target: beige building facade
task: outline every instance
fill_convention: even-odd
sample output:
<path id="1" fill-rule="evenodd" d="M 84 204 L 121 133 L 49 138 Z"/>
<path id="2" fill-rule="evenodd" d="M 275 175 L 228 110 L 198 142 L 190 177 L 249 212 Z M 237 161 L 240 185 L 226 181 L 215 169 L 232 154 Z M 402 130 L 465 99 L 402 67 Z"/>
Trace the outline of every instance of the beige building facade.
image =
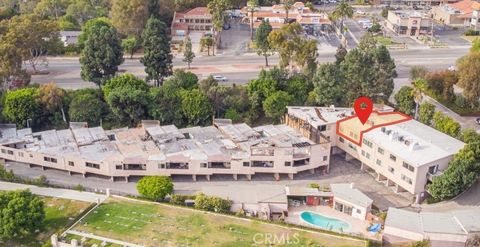
<path id="1" fill-rule="evenodd" d="M 387 28 L 388 28 L 397 34 L 403 36 L 412 36 L 417 37 L 421 35 L 428 35 L 431 31 L 432 25 L 432 21 L 429 17 L 422 13 L 415 11 L 389 11 L 388 14 L 386 24 Z"/>
<path id="2" fill-rule="evenodd" d="M 194 180 L 200 175 L 209 179 L 214 174 L 230 174 L 236 180 L 238 175 L 243 175 L 250 179 L 252 175 L 259 173 L 271 174 L 278 180 L 281 174 L 287 174 L 291 179 L 297 173 L 305 171 L 328 170 L 330 145 L 329 140 L 322 140 L 318 143 L 309 140 L 293 129 L 285 125 L 270 125 L 253 128 L 245 124 L 218 123 L 213 126 L 179 129 L 172 125 L 161 126 L 155 121 L 144 121 L 141 128 L 125 128 L 106 131 L 101 128 L 72 127 L 64 130 L 54 130 L 32 133 L 30 129 L 17 130 L 14 125 L 1 125 L 0 130 L 1 134 L 0 145 L 0 158 L 9 161 L 14 161 L 42 167 L 61 170 L 84 175 L 95 174 L 108 177 L 112 180 L 118 178 L 127 179 L 131 176 L 162 175 L 190 175 Z"/>
<path id="3" fill-rule="evenodd" d="M 421 123 L 411 119 L 400 113 L 392 112 L 374 112 L 363 126 L 356 117 L 352 117 L 352 110 L 347 108 L 303 107 L 289 107 L 286 117 L 286 124 L 294 128 L 300 128 L 302 133 L 308 138 L 318 135 L 324 135 L 331 140 L 335 152 L 345 152 L 346 159 L 358 159 L 361 163 L 361 169 L 366 171 L 375 177 L 377 181 L 391 188 L 396 192 L 408 192 L 415 195 L 418 201 L 424 198 L 427 184 L 431 182 L 432 178 L 441 174 L 448 167 L 448 163 L 453 157 L 466 144 Z"/>

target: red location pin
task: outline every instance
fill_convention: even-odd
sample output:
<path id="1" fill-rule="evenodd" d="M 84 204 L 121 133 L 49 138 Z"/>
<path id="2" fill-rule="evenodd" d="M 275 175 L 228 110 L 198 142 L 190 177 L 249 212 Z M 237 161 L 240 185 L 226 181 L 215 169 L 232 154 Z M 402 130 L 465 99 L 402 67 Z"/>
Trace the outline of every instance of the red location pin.
<path id="1" fill-rule="evenodd" d="M 372 112 L 373 108 L 373 102 L 367 97 L 361 96 L 363 97 L 359 97 L 354 103 L 354 108 L 355 112 L 362 124 L 365 124 L 369 117 Z"/>

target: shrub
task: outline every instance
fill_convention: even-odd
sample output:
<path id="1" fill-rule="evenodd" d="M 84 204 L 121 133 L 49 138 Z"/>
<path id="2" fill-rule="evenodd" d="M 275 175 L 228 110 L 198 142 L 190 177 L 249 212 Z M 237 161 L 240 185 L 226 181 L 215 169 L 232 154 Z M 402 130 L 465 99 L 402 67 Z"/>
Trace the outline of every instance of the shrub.
<path id="1" fill-rule="evenodd" d="M 173 192 L 173 183 L 171 177 L 163 176 L 146 176 L 139 180 L 137 184 L 137 190 L 141 196 L 147 199 L 155 201 L 159 201 L 164 200 L 165 196 Z"/>
<path id="2" fill-rule="evenodd" d="M 314 188 L 319 189 L 320 187 L 321 186 L 317 183 L 310 183 L 309 186 L 310 188 Z"/>
<path id="3" fill-rule="evenodd" d="M 464 35 L 469 36 L 475 36 L 480 34 L 480 31 L 477 31 L 473 29 L 467 29 L 464 33 Z"/>
<path id="4" fill-rule="evenodd" d="M 185 195 L 175 194 L 171 196 L 170 203 L 177 205 L 181 205 L 183 206 L 185 205 L 185 201 L 190 199 L 191 201 L 192 199 L 194 200 L 196 199 L 196 195 Z"/>
<path id="5" fill-rule="evenodd" d="M 213 196 L 208 196 L 202 193 L 201 193 L 196 196 L 195 203 L 195 208 L 197 209 L 221 213 L 226 213 L 230 212 L 231 205 L 231 201 L 219 197 Z"/>
<path id="6" fill-rule="evenodd" d="M 80 191 L 84 191 L 85 189 L 83 185 L 79 184 L 77 184 L 74 188 L 75 190 Z"/>

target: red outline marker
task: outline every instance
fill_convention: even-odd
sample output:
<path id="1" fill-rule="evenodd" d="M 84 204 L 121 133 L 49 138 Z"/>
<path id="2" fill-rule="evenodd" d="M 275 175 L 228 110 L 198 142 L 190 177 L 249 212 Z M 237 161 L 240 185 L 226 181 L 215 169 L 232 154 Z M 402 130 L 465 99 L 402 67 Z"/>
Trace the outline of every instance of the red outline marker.
<path id="1" fill-rule="evenodd" d="M 363 97 L 359 97 L 354 103 L 354 109 L 357 116 L 362 124 L 365 124 L 367 121 L 372 112 L 373 108 L 373 104 L 372 100 L 367 97 L 361 96 Z M 362 108 L 362 104 L 366 104 L 366 108 Z"/>

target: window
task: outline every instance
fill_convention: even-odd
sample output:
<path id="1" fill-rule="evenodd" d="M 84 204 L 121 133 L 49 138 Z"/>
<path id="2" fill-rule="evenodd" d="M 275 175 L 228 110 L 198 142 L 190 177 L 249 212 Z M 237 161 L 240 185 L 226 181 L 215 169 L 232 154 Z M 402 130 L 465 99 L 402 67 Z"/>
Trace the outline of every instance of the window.
<path id="1" fill-rule="evenodd" d="M 381 166 L 382 164 L 381 160 L 377 159 L 376 162 L 377 165 Z"/>
<path id="2" fill-rule="evenodd" d="M 328 157 L 329 156 L 323 156 L 323 161 L 327 161 Z"/>
<path id="3" fill-rule="evenodd" d="M 384 154 L 384 150 L 383 149 L 379 147 L 378 149 L 378 153 L 383 154 Z"/>
<path id="4" fill-rule="evenodd" d="M 370 159 L 370 154 L 369 153 L 364 151 L 363 149 L 361 152 L 362 156 L 367 157 L 365 158 Z"/>
<path id="5" fill-rule="evenodd" d="M 74 162 L 72 161 L 68 161 L 68 165 L 70 166 L 74 166 Z"/>
<path id="6" fill-rule="evenodd" d="M 362 140 L 363 144 L 364 144 L 371 148 L 372 148 L 373 145 L 372 142 L 368 141 L 367 139 L 363 138 L 363 142 Z"/>
<path id="7" fill-rule="evenodd" d="M 95 163 L 86 162 L 86 167 L 95 168 L 96 169 L 100 169 L 100 165 Z"/>
<path id="8" fill-rule="evenodd" d="M 116 165 L 116 169 L 119 170 L 123 170 L 123 166 L 121 165 Z"/>
<path id="9" fill-rule="evenodd" d="M 351 149 L 356 151 L 357 150 L 355 146 L 353 146 L 350 142 L 348 145 L 350 149 L 351 147 Z"/>
<path id="10" fill-rule="evenodd" d="M 339 136 L 339 141 L 342 143 L 344 143 L 344 138 L 340 137 Z"/>
<path id="11" fill-rule="evenodd" d="M 402 166 L 412 172 L 416 169 L 415 168 L 407 163 L 405 162 L 403 162 Z"/>
<path id="12" fill-rule="evenodd" d="M 393 174 L 395 170 L 395 169 L 389 166 L 388 169 L 389 172 Z"/>
<path id="13" fill-rule="evenodd" d="M 243 162 L 243 166 L 246 167 L 250 167 L 250 162 Z"/>
<path id="14" fill-rule="evenodd" d="M 326 125 L 320 125 L 319 127 L 318 125 L 318 130 L 321 131 L 325 131 L 326 129 Z"/>
<path id="15" fill-rule="evenodd" d="M 291 166 L 291 162 L 290 161 L 286 161 L 285 164 L 285 166 Z"/>
<path id="16" fill-rule="evenodd" d="M 20 152 L 18 153 L 19 157 L 24 157 L 24 153 L 22 152 Z"/>
<path id="17" fill-rule="evenodd" d="M 161 169 L 165 169 L 165 163 L 160 163 L 159 165 L 158 163 L 158 168 Z"/>
<path id="18" fill-rule="evenodd" d="M 405 181 L 410 184 L 412 184 L 412 179 L 402 174 L 401 177 L 401 179 Z"/>
<path id="19" fill-rule="evenodd" d="M 360 209 L 356 209 L 357 214 L 361 214 L 361 210 Z"/>
<path id="20" fill-rule="evenodd" d="M 396 161 L 396 156 L 395 156 L 391 154 L 390 153 L 390 158 L 392 161 Z"/>
<path id="21" fill-rule="evenodd" d="M 9 150 L 6 152 L 10 155 L 13 155 L 14 154 L 13 151 Z"/>
<path id="22" fill-rule="evenodd" d="M 56 158 L 46 157 L 45 155 L 44 160 L 45 161 L 53 163 L 57 163 L 57 159 Z"/>
<path id="23" fill-rule="evenodd" d="M 207 163 L 200 163 L 200 167 L 203 168 L 207 168 Z"/>
<path id="24" fill-rule="evenodd" d="M 1 153 L 6 153 L 6 150 L 5 149 L 1 149 Z"/>

